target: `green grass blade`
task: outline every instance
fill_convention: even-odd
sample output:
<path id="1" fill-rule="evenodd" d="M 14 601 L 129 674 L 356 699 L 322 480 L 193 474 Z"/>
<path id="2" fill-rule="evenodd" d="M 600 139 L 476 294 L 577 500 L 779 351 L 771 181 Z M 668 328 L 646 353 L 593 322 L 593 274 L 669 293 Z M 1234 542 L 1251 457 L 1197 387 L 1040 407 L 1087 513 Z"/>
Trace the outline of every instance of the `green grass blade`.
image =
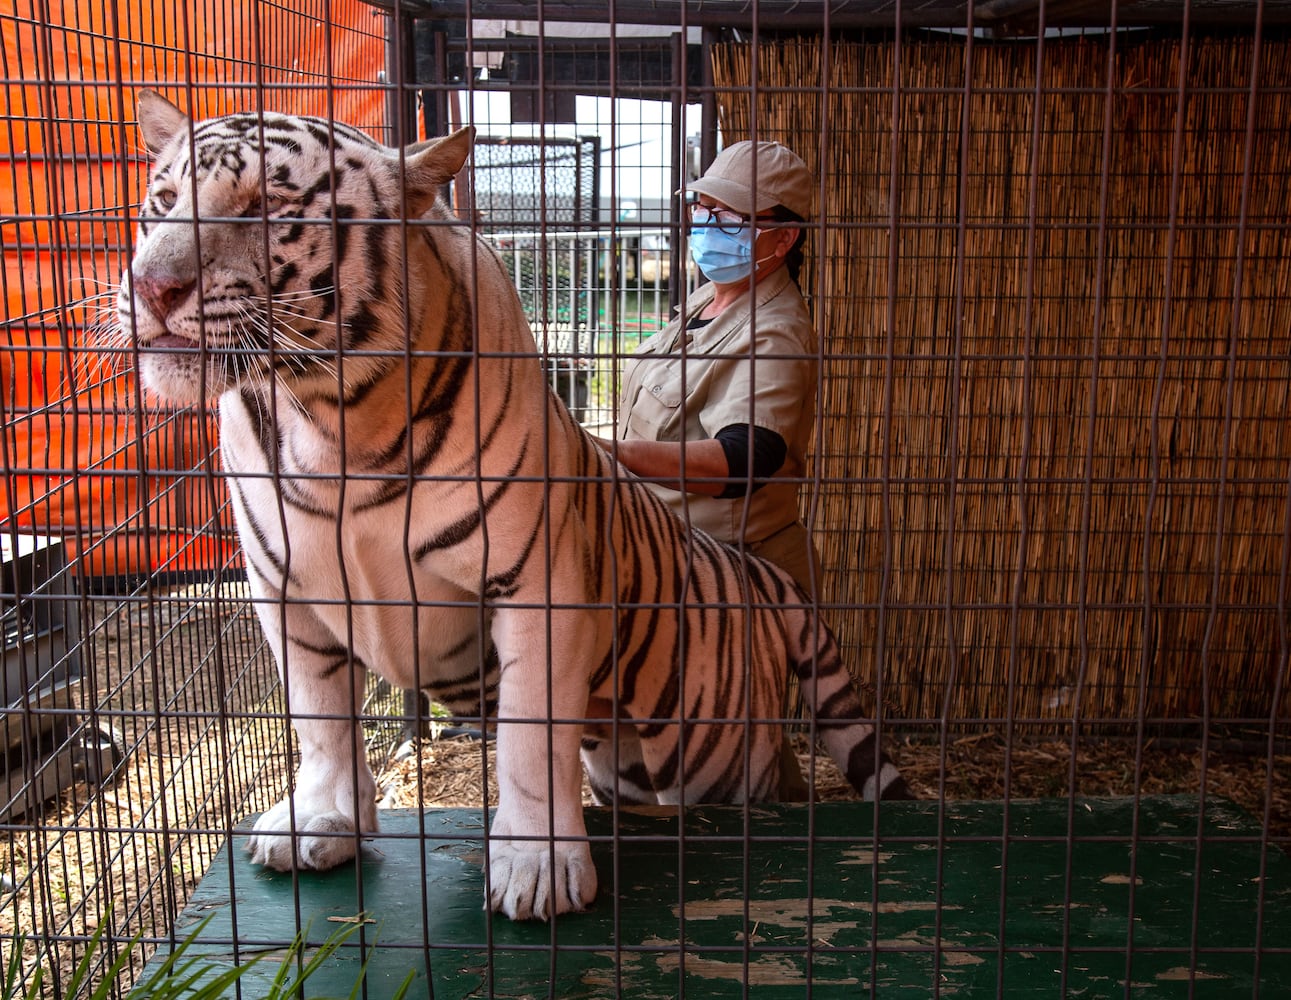
<path id="1" fill-rule="evenodd" d="M 415 970 L 410 970 L 400 986 L 390 1000 L 404 1000 L 415 981 Z"/>
<path id="2" fill-rule="evenodd" d="M 286 986 L 288 992 L 281 994 L 275 993 L 270 995 L 271 1000 L 283 1000 L 301 993 L 307 980 L 329 959 L 336 953 L 343 944 L 359 930 L 361 923 L 355 923 L 341 928 L 329 935 L 306 964 L 296 979 Z M 305 946 L 305 935 L 308 929 L 296 938 L 302 950 Z"/>

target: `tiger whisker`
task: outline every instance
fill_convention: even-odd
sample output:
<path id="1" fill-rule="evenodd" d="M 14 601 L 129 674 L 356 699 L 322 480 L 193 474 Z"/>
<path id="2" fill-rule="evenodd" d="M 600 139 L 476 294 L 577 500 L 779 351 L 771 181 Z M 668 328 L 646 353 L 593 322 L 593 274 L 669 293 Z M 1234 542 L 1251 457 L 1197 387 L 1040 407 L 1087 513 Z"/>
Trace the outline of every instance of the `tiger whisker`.
<path id="1" fill-rule="evenodd" d="M 64 303 L 64 309 L 73 310 L 87 308 L 100 300 L 115 305 L 117 294 L 114 289 L 106 287 Z M 87 281 L 91 279 L 81 279 Z"/>
<path id="2" fill-rule="evenodd" d="M 255 387 L 258 393 L 284 393 L 295 409 L 301 409 L 299 400 L 289 384 L 280 379 L 270 379 L 266 353 L 258 342 L 250 335 L 249 331 L 259 332 L 271 339 L 273 335 L 262 317 L 240 302 L 237 307 L 240 315 L 238 323 L 230 316 L 227 321 L 230 349 L 223 359 L 230 384 L 247 383 Z"/>
<path id="3" fill-rule="evenodd" d="M 283 314 L 293 318 L 315 321 L 317 318 L 302 310 L 299 303 L 283 303 L 275 299 L 271 301 L 262 299 L 260 313 L 267 315 L 271 308 L 275 318 Z M 343 320 L 339 323 L 342 329 L 348 328 L 350 324 Z M 338 325 L 335 321 L 328 320 L 327 326 L 334 327 Z"/>
<path id="4" fill-rule="evenodd" d="M 106 289 L 67 303 L 67 309 L 86 313 L 81 329 L 82 335 L 69 343 L 67 349 L 72 358 L 69 375 L 73 392 L 106 387 L 130 368 L 122 359 L 127 357 L 132 341 L 130 329 L 123 325 L 117 307 L 116 292 Z"/>
<path id="5" fill-rule="evenodd" d="M 281 344 L 284 339 L 290 340 L 283 348 L 307 359 L 330 374 L 340 377 L 339 369 L 332 359 L 333 349 L 323 341 L 298 329 L 276 312 L 272 328 L 266 316 L 244 305 L 239 305 L 245 324 L 263 334 L 275 344 Z M 347 391 L 351 388 L 347 380 L 341 380 L 342 387 Z M 288 339 L 281 336 L 283 330 L 288 334 Z M 305 320 L 311 317 L 299 316 Z"/>
<path id="6" fill-rule="evenodd" d="M 72 276 L 69 280 L 70 285 L 97 286 L 103 291 L 93 293 L 95 295 L 109 295 L 115 299 L 119 285 L 118 281 L 99 278 L 93 275 Z"/>
<path id="7" fill-rule="evenodd" d="M 309 347 L 316 347 L 319 351 L 329 354 L 334 350 L 329 343 L 304 333 L 291 323 L 290 320 L 305 320 L 311 322 L 317 322 L 316 318 L 302 311 L 295 305 L 282 306 L 274 301 L 272 310 L 274 322 L 286 328 L 291 335 Z M 327 328 L 345 330 L 351 327 L 347 321 L 328 320 L 326 324 Z M 259 311 L 259 316 L 267 316 L 269 311 L 267 307 Z M 266 303 L 270 301 L 261 298 L 260 302 Z M 247 309 L 246 313 L 250 318 L 251 312 Z"/>

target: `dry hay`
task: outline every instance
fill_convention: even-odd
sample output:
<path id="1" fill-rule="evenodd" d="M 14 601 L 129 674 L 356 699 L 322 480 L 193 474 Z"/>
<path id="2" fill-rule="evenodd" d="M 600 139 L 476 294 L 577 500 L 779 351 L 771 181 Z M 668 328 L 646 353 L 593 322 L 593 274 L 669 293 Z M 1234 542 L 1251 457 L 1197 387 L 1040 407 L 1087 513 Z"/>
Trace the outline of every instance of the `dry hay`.
<path id="1" fill-rule="evenodd" d="M 56 801 L 44 804 L 38 816 L 23 816 L 0 844 L 0 868 L 17 883 L 17 892 L 4 898 L 0 911 L 0 936 L 24 935 L 24 962 L 28 970 L 38 964 L 57 978 L 65 987 L 84 952 L 79 940 L 95 932 L 111 907 L 112 934 L 125 927 L 163 935 L 223 844 L 219 834 L 194 834 L 187 830 L 208 805 L 224 765 L 213 742 L 192 752 L 163 757 L 141 751 L 133 754 L 112 785 L 100 788 L 81 782 L 66 788 Z M 42 932 L 68 934 L 68 940 L 39 949 L 36 945 Z M 136 951 L 132 964 L 137 974 L 146 955 Z M 168 817 L 173 817 L 178 829 L 167 829 Z"/>
<path id="2" fill-rule="evenodd" d="M 264 799 L 285 781 L 286 762 L 279 692 L 241 586 L 201 586 L 125 600 L 90 601 L 83 619 L 94 623 L 82 637 L 81 668 L 93 690 L 98 726 L 116 728 L 124 758 L 105 787 L 70 781 L 57 798 L 11 820 L 0 838 L 0 869 L 9 884 L 0 893 L 0 936 L 23 935 L 25 967 L 44 966 L 47 992 L 68 983 L 87 939 L 111 913 L 108 936 L 164 935 L 225 840 L 219 831 L 269 803 Z M 223 670 L 222 685 L 197 682 Z M 146 955 L 140 950 L 134 955 L 136 972 Z M 93 729 L 94 717 L 79 720 Z M 47 941 L 43 954 L 34 942 Z"/>
<path id="3" fill-rule="evenodd" d="M 895 746 L 893 755 L 919 798 L 935 799 L 944 792 L 946 799 L 997 800 L 1004 797 L 1006 764 L 1009 776 L 1008 789 L 1011 798 L 1172 794 L 1197 794 L 1201 788 L 1202 754 L 1199 749 L 1146 744 L 1140 756 L 1126 741 L 1081 742 L 1073 754 L 1071 743 L 1053 740 L 1010 746 L 995 733 L 947 741 L 944 752 L 940 744 L 908 742 Z M 480 807 L 482 792 L 481 776 L 487 760 L 490 805 L 497 805 L 494 746 L 469 737 L 428 741 L 383 769 L 377 777 L 384 807 Z M 1229 798 L 1262 824 L 1268 792 L 1270 837 L 1291 840 L 1291 755 L 1262 756 L 1211 752 L 1206 760 L 1206 795 Z M 811 754 L 805 738 L 798 736 L 794 746 L 805 775 L 814 761 L 816 798 L 821 801 L 852 801 L 857 797 L 832 760 L 822 753 Z M 584 803 L 592 801 L 584 782 Z"/>

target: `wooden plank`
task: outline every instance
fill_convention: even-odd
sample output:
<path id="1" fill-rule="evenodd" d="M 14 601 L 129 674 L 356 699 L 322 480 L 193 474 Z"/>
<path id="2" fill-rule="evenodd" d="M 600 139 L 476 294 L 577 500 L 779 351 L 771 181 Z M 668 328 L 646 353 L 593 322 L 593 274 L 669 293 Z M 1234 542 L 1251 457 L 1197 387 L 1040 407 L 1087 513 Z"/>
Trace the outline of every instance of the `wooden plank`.
<path id="1" fill-rule="evenodd" d="M 618 0 L 613 11 L 615 23 L 681 27 L 751 28 L 756 22 L 764 30 L 820 31 L 827 20 L 832 29 L 892 28 L 899 18 L 903 28 L 964 28 L 969 20 L 966 0 L 833 0 L 713 0 L 697 4 L 684 0 Z M 1193 27 L 1251 27 L 1262 5 L 1264 25 L 1282 25 L 1291 20 L 1290 0 L 1171 0 L 1118 0 L 1117 22 L 1120 27 L 1178 26 L 1184 21 L 1185 11 Z M 531 0 L 399 0 L 398 8 L 404 15 L 450 20 L 532 21 L 535 15 Z M 1111 0 L 1051 0 L 1044 10 L 1047 27 L 1101 27 L 1111 24 Z M 973 23 L 980 28 L 1006 26 L 1020 22 L 1035 24 L 1041 0 L 995 0 L 973 6 Z M 586 0 L 548 0 L 542 7 L 542 19 L 548 23 L 607 23 L 605 4 Z M 397 0 L 367 0 L 374 7 L 394 12 Z M 549 28 L 548 38 L 558 33 Z"/>
<path id="2" fill-rule="evenodd" d="M 294 876 L 253 868 L 241 850 L 221 852 L 176 925 L 180 937 L 207 915 L 215 915 L 193 948 L 220 967 L 268 951 L 243 984 L 243 996 L 261 996 L 300 920 L 315 945 L 337 929 L 337 920 L 367 914 L 368 996 L 389 996 L 411 969 L 418 979 L 411 995 L 444 997 L 610 997 L 741 996 L 746 982 L 763 998 L 801 998 L 809 982 L 818 996 L 858 996 L 875 984 L 883 997 L 927 997 L 935 983 L 946 997 L 995 997 L 1002 979 L 1004 995 L 1047 995 L 1120 996 L 1128 973 L 1131 997 L 1189 997 L 1224 997 L 1291 994 L 1291 859 L 1260 841 L 1259 826 L 1229 803 L 1207 800 L 1200 838 L 1195 797 L 1141 799 L 1136 824 L 1133 800 L 1056 800 L 998 803 L 884 803 L 876 838 L 872 806 L 854 803 L 752 808 L 712 807 L 622 814 L 616 862 L 609 811 L 588 811 L 601 892 L 591 911 L 552 922 L 515 924 L 483 912 L 482 816 L 465 810 L 383 811 L 383 834 L 365 845 L 360 866 Z M 349 996 L 363 958 L 357 935 L 352 946 L 310 981 L 309 995 Z"/>

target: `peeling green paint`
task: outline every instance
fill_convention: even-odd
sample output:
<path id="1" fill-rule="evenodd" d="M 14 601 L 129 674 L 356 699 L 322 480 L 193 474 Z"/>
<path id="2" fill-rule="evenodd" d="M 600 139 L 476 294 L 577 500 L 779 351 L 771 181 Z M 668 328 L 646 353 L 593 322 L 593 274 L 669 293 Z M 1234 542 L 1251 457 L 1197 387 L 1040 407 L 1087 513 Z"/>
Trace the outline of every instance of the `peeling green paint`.
<path id="1" fill-rule="evenodd" d="M 216 913 L 192 952 L 229 964 L 235 918 L 243 955 L 276 949 L 295 935 L 297 906 L 319 943 L 333 927 L 327 919 L 365 912 L 378 922 L 355 935 L 355 946 L 377 944 L 368 966 L 368 996 L 378 1000 L 413 968 L 419 978 L 411 996 L 433 991 L 437 1000 L 490 995 L 508 1000 L 552 996 L 567 1000 L 625 996 L 638 1000 L 738 997 L 754 986 L 758 1000 L 800 1000 L 809 983 L 814 997 L 851 999 L 875 991 L 885 1000 L 929 997 L 1057 996 L 1065 975 L 1068 996 L 1215 1000 L 1255 994 L 1291 997 L 1291 964 L 1284 953 L 1252 954 L 1258 929 L 1267 948 L 1291 944 L 1291 858 L 1261 844 L 1258 825 L 1230 805 L 1208 797 L 1199 846 L 1196 798 L 1168 798 L 1131 800 L 1088 800 L 1071 817 L 1066 800 L 957 804 L 939 817 L 936 803 L 883 804 L 877 826 L 869 804 L 844 803 L 815 806 L 816 844 L 808 852 L 806 806 L 757 807 L 746 829 L 743 809 L 715 807 L 621 811 L 617 866 L 608 811 L 591 810 L 587 819 L 602 888 L 591 911 L 545 923 L 516 924 L 484 913 L 479 811 L 382 812 L 385 837 L 369 844 L 359 865 L 293 877 L 252 868 L 237 843 L 221 852 L 177 924 L 181 931 L 206 913 Z M 350 996 L 358 963 L 340 960 L 315 984 L 325 995 Z M 274 964 L 266 960 L 243 981 L 244 995 L 255 996 L 255 975 L 273 976 Z M 1200 918 L 1192 914 L 1193 879 L 1199 878 Z"/>

